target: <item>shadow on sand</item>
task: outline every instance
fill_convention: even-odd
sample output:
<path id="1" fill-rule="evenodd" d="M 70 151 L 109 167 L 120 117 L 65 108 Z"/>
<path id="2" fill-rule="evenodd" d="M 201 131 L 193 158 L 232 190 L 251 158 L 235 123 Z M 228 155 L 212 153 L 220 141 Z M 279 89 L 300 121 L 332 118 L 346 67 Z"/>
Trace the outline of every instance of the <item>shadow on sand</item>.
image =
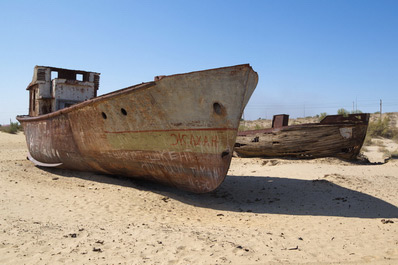
<path id="1" fill-rule="evenodd" d="M 261 214 L 311 215 L 320 216 L 333 216 L 363 218 L 398 218 L 398 207 L 376 197 L 340 186 L 326 180 L 302 180 L 291 178 L 282 178 L 263 176 L 227 176 L 225 180 L 217 190 L 204 194 L 195 194 L 152 182 L 122 177 L 118 177 L 56 169 L 41 168 L 51 173 L 67 177 L 75 177 L 87 180 L 114 185 L 129 187 L 153 192 L 194 206 L 225 211 L 242 212 L 251 212 Z"/>

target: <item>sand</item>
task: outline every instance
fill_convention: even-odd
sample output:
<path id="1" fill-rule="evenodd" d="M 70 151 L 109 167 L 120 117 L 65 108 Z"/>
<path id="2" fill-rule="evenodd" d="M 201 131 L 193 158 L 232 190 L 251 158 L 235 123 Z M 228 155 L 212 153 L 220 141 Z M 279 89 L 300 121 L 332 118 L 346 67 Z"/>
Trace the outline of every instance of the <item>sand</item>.
<path id="1" fill-rule="evenodd" d="M 398 264 L 398 160 L 390 160 L 386 163 L 354 164 L 331 158 L 310 160 L 254 159 L 234 158 L 226 180 L 216 191 L 201 196 L 152 183 L 88 173 L 38 168 L 26 159 L 27 148 L 23 134 L 13 135 L 0 133 L 0 264 L 275 264 L 284 263 L 327 264 L 331 263 L 354 264 Z"/>

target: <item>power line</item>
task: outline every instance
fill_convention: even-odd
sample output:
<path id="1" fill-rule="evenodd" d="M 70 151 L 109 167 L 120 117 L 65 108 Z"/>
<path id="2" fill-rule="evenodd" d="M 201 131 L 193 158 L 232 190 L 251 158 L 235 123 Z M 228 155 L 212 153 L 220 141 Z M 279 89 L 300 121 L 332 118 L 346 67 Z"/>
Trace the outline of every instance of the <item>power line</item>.
<path id="1" fill-rule="evenodd" d="M 272 108 L 276 108 L 280 107 L 287 108 L 298 108 L 302 109 L 304 105 L 306 109 L 327 108 L 351 108 L 351 104 L 346 103 L 340 104 L 342 103 L 326 103 L 322 104 L 322 103 L 315 104 L 301 103 L 303 104 L 296 103 L 294 104 L 248 104 L 246 108 L 252 109 L 265 108 L 267 109 Z M 372 101 L 375 103 L 371 103 L 359 104 L 357 101 L 355 108 L 356 109 L 363 107 L 378 107 L 380 99 Z M 383 101 L 383 105 L 386 106 L 397 106 L 398 108 L 398 101 Z"/>

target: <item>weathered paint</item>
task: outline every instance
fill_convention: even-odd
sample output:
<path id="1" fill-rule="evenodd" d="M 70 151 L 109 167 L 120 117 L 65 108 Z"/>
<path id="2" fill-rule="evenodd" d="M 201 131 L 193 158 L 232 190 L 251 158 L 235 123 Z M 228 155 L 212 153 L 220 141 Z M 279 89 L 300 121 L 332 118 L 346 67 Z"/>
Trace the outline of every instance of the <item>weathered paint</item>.
<path id="1" fill-rule="evenodd" d="M 248 64 L 163 77 L 154 82 L 144 83 L 89 100 L 59 111 L 36 117 L 17 117 L 24 127 L 30 153 L 34 159 L 43 163 L 63 163 L 60 167 L 78 170 L 92 171 L 151 179 L 194 192 L 208 192 L 218 187 L 224 179 L 229 167 L 240 119 L 242 112 L 257 84 L 258 76 Z"/>
<path id="2" fill-rule="evenodd" d="M 343 128 L 339 128 L 340 134 L 343 138 L 348 139 L 352 138 L 353 134 L 353 128 L 351 127 L 341 127 Z"/>
<path id="3" fill-rule="evenodd" d="M 356 159 L 363 144 L 368 126 L 369 114 L 353 114 L 346 117 L 339 115 L 331 115 L 326 117 L 320 123 L 306 124 L 287 126 L 277 126 L 277 128 L 239 132 L 236 142 L 234 150 L 239 156 L 250 157 L 290 157 L 305 158 L 328 157 L 337 157 L 349 160 Z M 285 117 L 288 115 L 280 115 Z"/>
<path id="4" fill-rule="evenodd" d="M 229 145 L 234 138 L 235 133 L 235 129 L 222 128 L 218 129 L 216 128 L 209 130 L 181 130 L 159 131 L 147 131 L 106 133 L 107 139 L 112 149 L 127 150 L 133 150 L 131 149 L 158 151 L 166 149 L 173 151 L 186 151 L 200 153 L 204 152 L 214 154 L 224 151 L 222 149 Z"/>
<path id="5" fill-rule="evenodd" d="M 32 81 L 27 88 L 30 93 L 29 116 L 36 116 L 46 114 L 95 97 L 97 94 L 99 83 L 99 73 L 82 71 L 43 66 L 35 66 Z M 55 78 L 51 79 L 52 73 L 56 74 Z M 81 80 L 77 79 L 81 76 Z"/>

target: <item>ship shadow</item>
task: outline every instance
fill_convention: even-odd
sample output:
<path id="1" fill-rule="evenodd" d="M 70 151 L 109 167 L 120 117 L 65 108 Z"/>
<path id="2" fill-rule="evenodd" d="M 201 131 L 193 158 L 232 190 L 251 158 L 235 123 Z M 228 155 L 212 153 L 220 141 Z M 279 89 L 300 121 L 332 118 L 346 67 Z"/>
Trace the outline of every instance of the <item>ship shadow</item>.
<path id="1" fill-rule="evenodd" d="M 368 194 L 340 186 L 327 180 L 304 180 L 292 178 L 283 178 L 267 176 L 234 176 L 228 175 L 219 188 L 214 191 L 203 194 L 196 194 L 150 181 L 140 180 L 119 176 L 112 176 L 50 168 L 41 168 L 51 173 L 66 177 L 75 177 L 90 181 L 127 187 L 151 192 L 161 195 L 160 200 L 168 201 L 164 197 L 173 199 L 193 206 L 223 211 L 263 214 L 306 215 L 319 216 L 331 216 L 365 218 L 398 218 L 398 207 L 383 200 Z"/>
<path id="2" fill-rule="evenodd" d="M 216 190 L 212 192 L 203 194 L 194 194 L 159 185 L 159 184 L 152 185 L 147 182 L 138 182 L 137 184 L 142 188 L 185 203 L 199 207 L 213 209 L 222 211 L 247 212 L 262 214 L 310 215 L 317 216 L 331 216 L 365 218 L 398 218 L 398 207 L 383 200 L 365 193 L 346 188 L 326 180 L 303 180 L 291 178 L 284 178 L 265 176 L 227 176 L 223 184 Z"/>

